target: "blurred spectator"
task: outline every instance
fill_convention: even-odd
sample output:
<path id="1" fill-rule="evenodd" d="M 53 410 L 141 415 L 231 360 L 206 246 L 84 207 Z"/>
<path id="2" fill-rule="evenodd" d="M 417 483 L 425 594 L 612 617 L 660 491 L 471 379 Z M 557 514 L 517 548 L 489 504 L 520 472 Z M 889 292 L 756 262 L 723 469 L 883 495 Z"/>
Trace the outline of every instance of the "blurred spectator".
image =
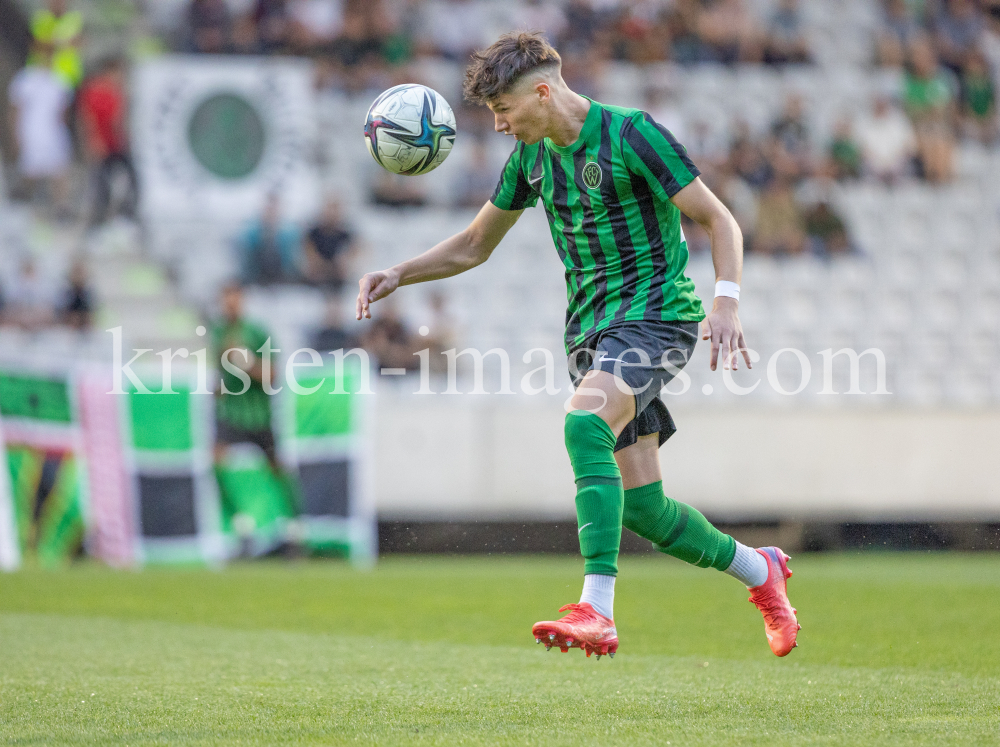
<path id="1" fill-rule="evenodd" d="M 753 244 L 753 251 L 769 255 L 799 255 L 804 251 L 806 244 L 806 235 L 803 215 L 794 197 L 790 184 L 785 179 L 774 179 L 763 192 L 760 199 Z"/>
<path id="2" fill-rule="evenodd" d="M 389 50 L 396 62 L 402 61 L 409 54 L 408 41 L 394 36 L 396 21 L 386 11 L 381 0 L 344 0 L 342 32 L 333 45 L 333 51 L 341 65 L 353 69 L 346 79 L 353 90 L 361 90 L 364 86 L 373 84 L 378 68 L 384 65 L 383 50 Z M 391 42 L 393 48 L 385 47 Z"/>
<path id="3" fill-rule="evenodd" d="M 413 335 L 407 328 L 400 317 L 397 305 L 393 298 L 380 301 L 381 309 L 367 326 L 362 341 L 363 346 L 375 359 L 380 366 L 391 368 L 402 368 L 408 371 L 419 370 L 420 360 L 414 353 L 423 347 L 422 338 Z"/>
<path id="4" fill-rule="evenodd" d="M 323 326 L 316 330 L 310 343 L 313 349 L 325 354 L 335 350 L 343 349 L 347 350 L 358 346 L 359 342 L 347 327 L 348 316 L 353 322 L 353 297 L 339 294 L 331 294 L 326 299 L 326 305 Z"/>
<path id="5" fill-rule="evenodd" d="M 906 57 L 906 51 L 918 38 L 922 32 L 912 13 L 910 6 L 906 0 L 886 0 L 884 4 L 884 14 L 882 26 L 876 40 L 876 52 L 877 60 L 880 64 L 893 67 L 902 67 Z"/>
<path id="6" fill-rule="evenodd" d="M 958 74 L 969 54 L 974 51 L 983 28 L 983 22 L 978 10 L 972 0 L 946 0 L 944 8 L 936 19 L 934 36 L 938 55 L 943 65 Z"/>
<path id="7" fill-rule="evenodd" d="M 690 156 L 703 172 L 707 166 L 713 168 L 727 162 L 729 154 L 729 146 L 724 129 L 717 122 L 712 124 L 701 118 L 694 120 L 686 130 L 684 140 L 678 140 L 684 145 Z"/>
<path id="8" fill-rule="evenodd" d="M 967 135 L 987 145 L 993 144 L 997 138 L 997 126 L 995 90 L 985 56 L 980 52 L 974 52 L 968 56 L 961 75 L 961 112 L 964 128 Z"/>
<path id="9" fill-rule="evenodd" d="M 638 65 L 642 65 L 668 59 L 670 42 L 669 25 L 665 15 L 661 14 L 661 4 L 656 0 L 635 0 L 623 6 L 621 14 L 613 28 L 615 36 L 613 44 L 613 54 L 616 59 L 626 60 Z"/>
<path id="10" fill-rule="evenodd" d="M 451 313 L 447 307 L 447 297 L 445 293 L 439 290 L 433 290 L 428 297 L 431 317 L 428 325 L 429 334 L 424 341 L 432 347 L 432 355 L 454 347 L 457 343 L 457 325 Z"/>
<path id="11" fill-rule="evenodd" d="M 308 282 L 327 287 L 338 293 L 343 289 L 348 276 L 350 262 L 358 254 L 358 243 L 354 233 L 346 223 L 340 202 L 334 198 L 327 198 L 318 222 L 307 233 L 304 241 L 305 255 L 304 277 Z"/>
<path id="12" fill-rule="evenodd" d="M 712 61 L 728 64 L 734 64 L 738 62 L 757 62 L 763 58 L 763 35 L 753 19 L 745 0 L 702 0 L 697 30 L 699 37 L 710 53 Z"/>
<path id="13" fill-rule="evenodd" d="M 569 49 L 566 53 L 561 53 L 562 61 L 562 76 L 566 83 L 573 91 L 592 98 L 597 98 L 600 89 L 599 85 L 601 78 L 604 59 L 599 51 L 592 54 L 579 53 Z"/>
<path id="14" fill-rule="evenodd" d="M 670 55 L 672 60 L 683 65 L 693 64 L 709 60 L 710 53 L 699 35 L 698 28 L 701 9 L 700 0 L 678 0 L 666 9 L 664 16 L 666 33 L 670 40 Z"/>
<path id="15" fill-rule="evenodd" d="M 295 227 L 281 219 L 280 208 L 280 197 L 275 193 L 267 195 L 261 217 L 251 224 L 241 239 L 242 261 L 242 278 L 245 283 L 264 285 L 292 281 L 297 279 L 297 265 L 300 242 L 299 233 Z"/>
<path id="16" fill-rule="evenodd" d="M 39 271 L 33 259 L 29 257 L 22 260 L 17 274 L 7 289 L 5 321 L 29 331 L 35 331 L 51 324 L 55 321 L 57 291 L 49 281 Z"/>
<path id="17" fill-rule="evenodd" d="M 495 169 L 491 168 L 488 149 L 485 142 L 477 138 L 473 143 L 467 162 L 463 164 L 463 170 L 455 179 L 455 206 L 479 210 L 491 198 L 497 182 L 497 173 Z"/>
<path id="18" fill-rule="evenodd" d="M 771 64 L 802 63 L 809 62 L 808 44 L 800 12 L 798 0 L 779 0 L 778 6 L 772 14 L 769 23 L 764 53 L 764 61 Z"/>
<path id="19" fill-rule="evenodd" d="M 950 180 L 952 174 L 954 143 L 955 138 L 952 126 L 954 98 L 950 79 L 944 69 L 940 67 L 934 51 L 928 42 L 920 42 L 912 47 L 910 64 L 905 83 L 905 107 L 914 125 L 923 175 L 929 182 L 940 183 Z"/>
<path id="20" fill-rule="evenodd" d="M 95 193 L 90 225 L 100 224 L 107 218 L 115 175 L 119 173 L 125 176 L 128 186 L 121 203 L 121 212 L 131 218 L 135 216 L 138 198 L 138 181 L 130 153 L 127 125 L 128 117 L 126 98 L 126 74 L 124 61 L 116 58 L 105 63 L 100 72 L 84 85 L 78 98 L 78 108 L 84 156 L 91 167 Z"/>
<path id="21" fill-rule="evenodd" d="M 286 4 L 286 0 L 257 0 L 254 16 L 256 26 L 258 46 L 263 53 L 268 54 L 284 51 L 290 40 L 290 21 Z"/>
<path id="22" fill-rule="evenodd" d="M 757 218 L 759 207 L 757 193 L 748 183 L 732 170 L 731 165 L 727 163 L 720 168 L 713 190 L 730 211 L 739 226 L 744 237 L 744 245 L 748 250 L 752 250 Z"/>
<path id="23" fill-rule="evenodd" d="M 735 133 L 730 149 L 729 160 L 736 174 L 753 187 L 759 189 L 763 187 L 771 181 L 774 175 L 774 169 L 758 144 L 754 141 L 748 125 L 745 121 L 738 121 L 735 126 Z"/>
<path id="24" fill-rule="evenodd" d="M 856 125 L 857 139 L 862 151 L 865 166 L 874 176 L 887 183 L 894 183 L 909 171 L 913 160 L 917 154 L 917 143 L 915 131 L 909 119 L 885 96 L 879 96 L 875 101 L 871 115 L 860 118 Z"/>
<path id="25" fill-rule="evenodd" d="M 69 9 L 67 0 L 49 0 L 47 6 L 36 11 L 32 18 L 31 25 L 32 36 L 36 43 L 51 50 L 51 57 L 47 62 L 58 77 L 71 89 L 79 85 L 83 77 L 83 64 L 79 49 L 84 23 L 82 14 L 78 11 Z"/>
<path id="26" fill-rule="evenodd" d="M 232 20 L 225 0 L 191 0 L 187 13 L 187 22 L 189 39 L 188 44 L 191 51 L 208 54 L 219 54 L 229 51 Z"/>
<path id="27" fill-rule="evenodd" d="M 654 121 L 669 130 L 676 140 L 683 145 L 687 146 L 688 136 L 683 108 L 676 90 L 670 86 L 649 86 L 646 90 L 645 95 L 644 110 L 650 114 Z"/>
<path id="28" fill-rule="evenodd" d="M 821 200 L 807 210 L 805 214 L 805 229 L 808 239 L 810 250 L 817 255 L 827 257 L 849 254 L 852 250 L 845 223 L 835 211 L 827 200 Z"/>
<path id="29" fill-rule="evenodd" d="M 788 175 L 794 178 L 804 176 L 810 171 L 811 159 L 809 132 L 802 98 L 799 94 L 792 94 L 787 97 L 782 114 L 772 123 L 771 133 L 779 150 L 776 154 L 775 162 L 779 163 L 778 158 L 790 158 L 793 163 L 781 170 L 795 172 Z"/>
<path id="30" fill-rule="evenodd" d="M 68 326 L 81 331 L 85 331 L 91 328 L 94 307 L 93 292 L 90 286 L 86 263 L 81 259 L 77 259 L 72 264 L 69 272 L 67 285 L 60 309 L 61 320 Z"/>
<path id="31" fill-rule="evenodd" d="M 66 117 L 71 100 L 71 92 L 65 82 L 51 70 L 51 48 L 35 43 L 32 56 L 33 63 L 19 71 L 12 79 L 9 88 L 13 129 L 18 152 L 18 171 L 30 193 L 34 194 L 38 188 L 47 190 L 46 196 L 56 208 L 57 215 L 64 216 L 68 213 L 69 169 L 72 154 L 71 139 Z"/>
<path id="32" fill-rule="evenodd" d="M 423 181 L 418 181 L 420 177 L 408 177 L 392 173 L 380 168 L 372 192 L 372 203 L 394 208 L 421 207 L 428 204 Z"/>
<path id="33" fill-rule="evenodd" d="M 599 26 L 598 16 L 593 7 L 591 0 L 569 0 L 566 10 L 566 25 L 563 32 L 558 49 L 562 55 L 569 53 L 586 53 L 592 50 L 598 34 Z"/>
<path id="34" fill-rule="evenodd" d="M 525 0 L 524 4 L 517 5 L 512 9 L 511 22 L 514 29 L 531 31 L 535 30 L 543 32 L 550 44 L 557 45 L 568 25 L 566 14 L 559 5 L 543 0 Z"/>
<path id="35" fill-rule="evenodd" d="M 223 366 L 215 393 L 216 438 L 214 456 L 216 464 L 222 463 L 231 445 L 240 444 L 255 444 L 263 451 L 272 470 L 282 483 L 287 485 L 283 471 L 278 461 L 272 425 L 271 399 L 264 387 L 263 356 L 259 351 L 271 337 L 262 326 L 246 319 L 243 310 L 243 290 L 238 284 L 229 284 L 223 288 L 221 296 L 221 317 L 211 325 L 211 354 L 214 361 L 228 361 L 229 366 Z M 269 378 L 268 385 L 273 386 L 276 380 L 277 361 L 271 359 L 268 371 Z M 232 373 L 231 368 L 238 369 L 242 375 Z M 272 348 L 279 347 L 272 341 Z"/>
<path id="36" fill-rule="evenodd" d="M 382 41 L 382 56 L 389 65 L 403 65 L 413 57 L 421 21 L 422 0 L 396 0 L 392 2 L 382 2 L 379 7 L 379 21 L 384 30 L 384 37 Z"/>
<path id="37" fill-rule="evenodd" d="M 992 73 L 994 86 L 1000 85 L 1000 79 L 996 76 L 1000 75 L 1000 0 L 980 0 L 983 11 L 984 22 L 983 31 L 978 40 L 978 49 L 983 54 Z"/>
<path id="38" fill-rule="evenodd" d="M 288 15 L 290 19 L 290 38 L 295 49 L 306 52 L 329 48 L 340 34 L 343 28 L 343 9 L 341 0 L 288 0 Z"/>
<path id="39" fill-rule="evenodd" d="M 493 41 L 486 36 L 489 31 L 490 20 L 486 12 L 486 6 L 478 0 L 437 0 L 427 5 L 425 35 L 426 42 L 439 55 L 448 60 L 460 62 L 467 61 L 472 51 L 486 46 Z"/>
<path id="40" fill-rule="evenodd" d="M 851 119 L 843 116 L 835 125 L 833 135 L 828 152 L 828 162 L 827 173 L 833 178 L 839 181 L 859 178 L 862 173 L 863 161 L 861 146 L 855 138 Z"/>
<path id="41" fill-rule="evenodd" d="M 227 49 L 237 54 L 256 54 L 260 52 L 254 6 L 250 7 L 232 16 Z"/>

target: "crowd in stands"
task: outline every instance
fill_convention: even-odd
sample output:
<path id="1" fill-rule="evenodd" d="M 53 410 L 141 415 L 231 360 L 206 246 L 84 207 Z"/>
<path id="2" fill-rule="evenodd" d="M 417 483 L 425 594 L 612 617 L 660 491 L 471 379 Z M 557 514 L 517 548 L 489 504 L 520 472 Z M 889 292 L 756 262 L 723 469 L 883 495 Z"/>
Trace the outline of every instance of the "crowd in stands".
<path id="1" fill-rule="evenodd" d="M 747 0 L 567 0 L 560 2 L 529 0 L 503 8 L 475 0 L 366 0 L 256 0 L 234 15 L 223 0 L 192 0 L 184 42 L 189 51 L 302 54 L 318 60 L 321 84 L 355 92 L 379 89 L 413 77 L 407 63 L 428 56 L 459 62 L 491 40 L 484 35 L 499 26 L 543 29 L 562 52 L 565 78 L 574 89 L 592 96 L 604 62 L 701 64 L 809 64 L 812 57 L 799 0 L 778 0 L 766 16 L 757 15 Z M 954 179 L 954 153 L 958 140 L 965 137 L 993 147 L 998 137 L 994 81 L 1000 69 L 1000 0 L 882 0 L 883 21 L 871 44 L 874 65 L 900 70 L 898 89 L 885 91 L 862 116 L 842 119 L 828 143 L 814 141 L 801 98 L 790 99 L 781 118 L 765 133 L 752 133 L 745 123 L 733 122 L 731 141 L 721 146 L 698 141 L 699 132 L 676 132 L 706 176 L 742 222 L 750 252 L 793 255 L 808 252 L 826 256 L 853 251 L 845 226 L 819 188 L 808 201 L 801 198 L 803 183 L 873 178 L 891 184 L 911 177 L 942 185 Z M 418 183 L 382 173 L 371 192 L 374 203 L 396 207 L 420 207 L 427 202 Z M 470 208 L 489 197 L 491 176 L 479 146 L 470 167 L 459 176 L 456 205 Z M 663 100 L 663 91 L 651 90 L 645 107 L 671 129 L 691 130 Z M 480 132 L 491 124 L 484 112 L 458 111 L 463 131 Z M 689 225 L 693 249 L 703 248 L 705 237 Z"/>
<path id="2" fill-rule="evenodd" d="M 57 281 L 41 270 L 33 257 L 27 256 L 22 259 L 17 268 L 0 286 L 0 327 L 18 329 L 28 332 L 35 332 L 58 325 L 85 332 L 91 328 L 95 309 L 95 301 L 88 275 L 87 264 L 81 259 L 74 260 L 64 280 Z"/>
<path id="3" fill-rule="evenodd" d="M 798 0 L 780 0 L 768 19 L 757 19 L 744 0 L 567 0 L 563 2 L 535 0 L 503 5 L 472 0 L 448 0 L 428 2 L 417 0 L 250 0 L 238 13 L 224 0 L 191 0 L 179 43 L 191 52 L 256 54 L 285 53 L 319 56 L 347 70 L 368 66 L 399 66 L 420 55 L 437 55 L 452 61 L 464 61 L 470 52 L 491 42 L 486 36 L 500 13 L 502 26 L 543 30 L 570 61 L 620 59 L 640 64 L 659 61 L 781 64 L 809 61 L 809 51 Z"/>
<path id="4" fill-rule="evenodd" d="M 806 99 L 791 94 L 778 117 L 761 133 L 742 121 L 732 122 L 722 143 L 702 122 L 687 120 L 672 90 L 652 86 L 641 104 L 687 147 L 704 178 L 730 208 L 744 231 L 748 253 L 833 256 L 855 251 L 849 232 L 828 198 L 833 182 L 922 180 L 941 185 L 955 178 L 955 150 L 962 138 L 993 148 L 997 143 L 996 85 L 1000 69 L 1000 0 L 878 0 L 882 20 L 870 43 L 872 67 L 897 72 L 898 85 L 885 89 L 860 116 L 844 117 L 822 141 L 811 129 Z M 563 55 L 565 79 L 577 91 L 596 96 L 602 68 L 607 62 L 736 65 L 808 65 L 814 62 L 800 0 L 775 0 L 762 15 L 750 0 L 532 0 L 506 4 L 470 0 L 189 0 L 177 22 L 173 48 L 196 54 L 306 55 L 316 63 L 317 86 L 356 95 L 417 78 L 412 63 L 432 57 L 460 64 L 499 28 L 542 28 Z M 72 0 L 47 0 L 31 19 L 32 48 L 25 67 L 8 87 L 17 157 L 11 164 L 13 196 L 45 206 L 55 221 L 79 217 L 92 228 L 114 216 L 135 217 L 139 185 L 131 157 L 128 128 L 127 60 L 112 57 L 84 66 L 84 17 Z M 270 195 L 256 220 L 237 238 L 242 282 L 249 284 L 308 283 L 338 294 L 350 283 L 359 245 L 336 198 L 329 200 L 313 226 L 294 226 L 283 219 L 279 195 Z M 37 290 L 30 261 L 24 261 L 21 280 L 4 285 L 3 320 L 28 327 L 62 320 L 85 325 L 92 306 L 81 265 L 64 284 L 80 289 L 71 301 Z M 454 206 L 474 209 L 489 198 L 496 180 L 485 144 L 478 140 L 454 180 Z M 371 196 L 373 203 L 403 208 L 427 203 L 418 181 L 380 172 Z M 468 109 L 456 102 L 461 130 L 471 134 L 488 130 L 493 122 L 486 109 Z M 707 250 L 707 237 L 687 221 L 684 227 L 693 252 Z M 73 168 L 87 173 L 87 190 L 71 189 Z M 389 350 L 396 335 L 387 321 L 382 348 Z M 89 195 L 81 208 L 79 193 Z"/>

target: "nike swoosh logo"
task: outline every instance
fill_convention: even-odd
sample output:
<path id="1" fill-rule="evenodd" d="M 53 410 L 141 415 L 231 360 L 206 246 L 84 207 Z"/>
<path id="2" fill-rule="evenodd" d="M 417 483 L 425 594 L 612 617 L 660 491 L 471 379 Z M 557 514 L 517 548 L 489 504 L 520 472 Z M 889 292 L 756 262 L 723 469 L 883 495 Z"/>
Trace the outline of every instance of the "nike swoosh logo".
<path id="1" fill-rule="evenodd" d="M 615 358 L 609 358 L 606 356 L 597 361 L 597 363 L 610 362 L 619 362 L 619 359 Z"/>
<path id="2" fill-rule="evenodd" d="M 533 179 L 529 179 L 528 181 L 529 185 L 533 187 L 535 186 L 540 182 L 541 182 L 544 177 L 545 176 L 540 176 Z"/>
<path id="3" fill-rule="evenodd" d="M 578 529 L 578 535 L 588 526 L 589 526 L 594 523 L 593 522 L 589 522 Z"/>

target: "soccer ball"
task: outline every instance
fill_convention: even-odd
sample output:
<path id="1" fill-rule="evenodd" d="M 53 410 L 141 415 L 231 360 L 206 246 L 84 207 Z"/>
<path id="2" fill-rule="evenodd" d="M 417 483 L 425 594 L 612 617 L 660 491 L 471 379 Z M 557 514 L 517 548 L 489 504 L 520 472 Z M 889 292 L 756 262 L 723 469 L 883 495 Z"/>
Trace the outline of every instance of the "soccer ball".
<path id="1" fill-rule="evenodd" d="M 433 170 L 443 162 L 450 152 L 456 136 L 456 121 L 452 110 L 444 98 L 434 90 L 418 84 L 402 84 L 389 89 L 379 95 L 368 111 L 365 129 L 365 140 L 370 153 L 382 167 L 394 173 L 408 175 L 424 174 Z"/>

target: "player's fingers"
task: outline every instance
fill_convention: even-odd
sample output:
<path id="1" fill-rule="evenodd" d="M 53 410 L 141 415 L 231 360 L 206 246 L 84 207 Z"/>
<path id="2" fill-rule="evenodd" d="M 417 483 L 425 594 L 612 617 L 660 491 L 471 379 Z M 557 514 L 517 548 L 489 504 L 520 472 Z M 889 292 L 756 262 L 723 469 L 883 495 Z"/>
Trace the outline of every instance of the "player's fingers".
<path id="1" fill-rule="evenodd" d="M 707 317 L 701 322 L 702 340 L 707 340 L 711 338 L 712 330 L 711 323 Z"/>
<path id="2" fill-rule="evenodd" d="M 383 278 L 374 287 L 370 294 L 370 300 L 373 302 L 381 299 L 388 295 L 391 291 L 387 279 Z"/>
<path id="3" fill-rule="evenodd" d="M 711 345 L 710 368 L 713 371 L 715 371 L 717 367 L 718 356 L 719 352 L 719 343 L 713 336 Z"/>
<path id="4" fill-rule="evenodd" d="M 742 330 L 739 333 L 738 343 L 739 347 L 748 369 L 752 369 L 752 363 Z"/>
<path id="5" fill-rule="evenodd" d="M 735 368 L 733 356 L 735 351 L 732 337 L 728 334 L 724 336 L 721 346 L 722 351 L 724 356 L 723 361 L 723 368 L 726 370 L 731 370 Z"/>
<path id="6" fill-rule="evenodd" d="M 362 278 L 359 282 L 359 292 L 356 301 L 356 319 L 361 320 L 363 316 L 364 306 L 364 300 L 366 297 L 365 282 L 366 278 Z"/>

